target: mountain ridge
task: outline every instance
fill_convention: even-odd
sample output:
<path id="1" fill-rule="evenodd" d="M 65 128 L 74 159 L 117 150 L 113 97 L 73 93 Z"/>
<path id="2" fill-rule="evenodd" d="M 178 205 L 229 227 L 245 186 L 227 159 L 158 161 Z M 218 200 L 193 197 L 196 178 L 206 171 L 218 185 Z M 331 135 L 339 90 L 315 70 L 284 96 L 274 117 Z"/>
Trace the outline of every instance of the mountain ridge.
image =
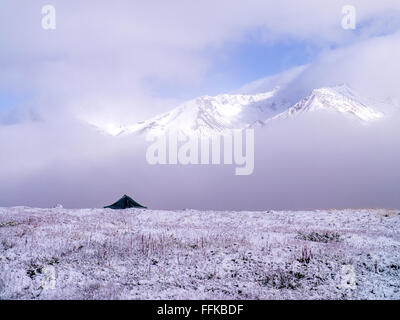
<path id="1" fill-rule="evenodd" d="M 235 129 L 243 129 L 258 126 L 264 126 L 276 120 L 292 118 L 317 111 L 332 111 L 355 119 L 362 122 L 369 122 L 381 119 L 386 115 L 375 108 L 374 103 L 364 98 L 346 84 L 336 86 L 315 88 L 306 96 L 295 104 L 290 104 L 289 100 L 280 94 L 280 89 L 278 85 L 269 92 L 253 94 L 222 94 L 215 96 L 202 96 L 188 101 L 169 111 L 130 126 L 105 128 L 98 128 L 102 131 L 115 136 L 125 134 L 148 134 L 157 136 L 168 131 L 177 131 L 185 136 L 196 135 L 211 135 L 216 133 L 223 134 Z"/>

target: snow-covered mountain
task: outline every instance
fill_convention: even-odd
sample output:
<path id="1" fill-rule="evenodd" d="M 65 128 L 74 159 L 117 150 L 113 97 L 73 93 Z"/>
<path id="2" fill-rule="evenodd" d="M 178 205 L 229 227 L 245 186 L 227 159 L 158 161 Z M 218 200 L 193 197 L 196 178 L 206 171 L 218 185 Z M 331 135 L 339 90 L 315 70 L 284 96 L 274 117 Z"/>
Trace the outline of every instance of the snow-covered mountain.
<path id="1" fill-rule="evenodd" d="M 249 95 L 243 94 L 223 94 L 212 97 L 210 96 L 203 96 L 184 103 L 168 112 L 162 114 L 143 122 L 139 122 L 131 126 L 114 128 L 109 128 L 108 133 L 115 135 L 130 133 L 144 133 L 154 135 L 162 134 L 170 130 L 175 130 L 185 135 L 208 135 L 216 132 L 223 133 L 233 129 L 237 129 L 246 128 L 256 121 L 261 119 L 265 119 L 276 114 L 276 107 L 268 103 L 274 95 L 277 89 L 265 93 Z"/>
<path id="2" fill-rule="evenodd" d="M 354 117 L 365 122 L 373 121 L 384 117 L 383 113 L 374 109 L 371 102 L 368 101 L 346 85 L 341 85 L 339 86 L 315 89 L 306 97 L 287 110 L 263 122 L 266 123 L 278 119 L 285 119 L 295 117 L 307 113 L 318 111 L 338 112 L 347 116 Z"/>
<path id="3" fill-rule="evenodd" d="M 378 110 L 374 103 L 364 98 L 346 85 L 314 89 L 310 94 L 294 104 L 282 94 L 279 85 L 269 92 L 252 94 L 223 94 L 215 96 L 204 96 L 188 101 L 169 111 L 145 121 L 128 126 L 101 128 L 108 133 L 114 135 L 133 133 L 140 134 L 160 135 L 168 131 L 176 131 L 186 136 L 193 135 L 207 135 L 228 132 L 233 129 L 242 129 L 255 126 L 264 126 L 275 120 L 291 118 L 318 111 L 336 112 L 359 121 L 368 122 L 383 118 L 384 114 Z"/>

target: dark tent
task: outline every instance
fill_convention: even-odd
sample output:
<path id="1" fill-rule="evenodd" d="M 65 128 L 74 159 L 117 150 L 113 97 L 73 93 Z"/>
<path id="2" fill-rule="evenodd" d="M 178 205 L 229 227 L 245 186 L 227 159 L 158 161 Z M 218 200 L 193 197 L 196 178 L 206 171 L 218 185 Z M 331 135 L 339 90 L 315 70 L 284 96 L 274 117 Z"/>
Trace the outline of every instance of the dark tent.
<path id="1" fill-rule="evenodd" d="M 148 208 L 146 207 L 141 205 L 128 196 L 126 195 L 125 194 L 122 198 L 113 204 L 105 207 L 103 208 L 117 209 L 136 208 Z"/>

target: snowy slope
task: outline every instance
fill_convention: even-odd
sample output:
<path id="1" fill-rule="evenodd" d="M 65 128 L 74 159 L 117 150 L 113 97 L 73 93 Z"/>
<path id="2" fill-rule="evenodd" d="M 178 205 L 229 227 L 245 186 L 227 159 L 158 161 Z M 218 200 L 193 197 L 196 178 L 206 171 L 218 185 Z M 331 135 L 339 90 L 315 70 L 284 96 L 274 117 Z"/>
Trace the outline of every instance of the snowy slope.
<path id="1" fill-rule="evenodd" d="M 186 210 L 170 211 L 131 209 L 116 212 L 109 209 L 39 209 L 18 207 L 14 208 L 0 208 L 0 299 L 336 299 L 400 299 L 400 211 L 388 210 L 351 210 L 235 212 L 225 212 Z"/>
<path id="2" fill-rule="evenodd" d="M 285 119 L 295 117 L 305 113 L 308 113 L 318 111 L 332 111 L 357 118 L 359 120 L 367 122 L 376 120 L 384 117 L 383 113 L 375 110 L 368 101 L 356 93 L 356 92 L 345 85 L 332 87 L 315 89 L 310 95 L 303 99 L 287 110 L 280 114 L 266 121 L 266 122 L 277 119 Z"/>
<path id="3" fill-rule="evenodd" d="M 110 134 L 133 133 L 147 133 L 155 135 L 161 134 L 171 130 L 175 130 L 186 135 L 198 134 L 199 135 L 208 135 L 216 132 L 223 133 L 233 129 L 238 129 L 245 128 L 258 119 L 265 119 L 270 115 L 276 113 L 273 107 L 269 107 L 267 101 L 271 99 L 275 94 L 275 90 L 260 94 L 249 95 L 241 94 L 223 94 L 212 97 L 210 96 L 203 96 L 186 102 L 169 112 L 162 114 L 144 122 L 140 122 L 128 127 L 121 127 L 120 130 L 115 130 Z"/>
<path id="4" fill-rule="evenodd" d="M 333 111 L 364 122 L 370 122 L 381 118 L 385 115 L 377 110 L 374 103 L 362 97 L 346 85 L 314 89 L 309 95 L 296 103 L 287 97 L 287 88 L 275 87 L 270 91 L 264 93 L 246 94 L 223 94 L 215 96 L 203 96 L 184 103 L 168 112 L 155 117 L 146 121 L 137 123 L 126 127 L 112 127 L 100 128 L 108 133 L 114 135 L 133 133 L 140 134 L 160 135 L 168 131 L 177 131 L 185 136 L 194 135 L 209 135 L 217 133 L 226 133 L 233 129 L 242 129 L 255 126 L 262 126 L 274 120 L 292 118 L 302 114 L 318 111 Z"/>

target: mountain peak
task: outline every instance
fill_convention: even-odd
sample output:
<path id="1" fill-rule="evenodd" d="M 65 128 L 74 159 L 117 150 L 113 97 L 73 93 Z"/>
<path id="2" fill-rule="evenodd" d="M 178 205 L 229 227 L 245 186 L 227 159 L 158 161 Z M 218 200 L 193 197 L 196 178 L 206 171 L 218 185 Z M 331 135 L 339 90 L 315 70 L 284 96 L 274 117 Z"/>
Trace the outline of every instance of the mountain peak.
<path id="1" fill-rule="evenodd" d="M 348 85 L 348 84 L 344 83 L 342 84 L 333 86 L 317 88 L 312 90 L 311 94 L 324 94 L 328 93 L 332 94 L 345 96 L 356 100 L 363 100 L 363 98 L 352 88 Z"/>
<path id="2" fill-rule="evenodd" d="M 273 118 L 273 119 L 282 118 L 287 118 L 299 115 L 307 112 L 311 112 L 319 110 L 333 111 L 352 116 L 362 121 L 366 122 L 376 120 L 383 117 L 383 113 L 377 111 L 372 107 L 372 103 L 369 103 L 351 88 L 347 84 L 337 85 L 337 86 L 317 88 L 311 91 L 310 95 L 304 98 L 286 111 Z"/>
<path id="3" fill-rule="evenodd" d="M 365 122 L 369 122 L 384 117 L 383 113 L 376 111 L 373 103 L 363 98 L 347 84 L 341 84 L 336 86 L 316 88 L 307 96 L 293 105 L 280 93 L 279 86 L 268 92 L 252 94 L 222 94 L 215 96 L 206 95 L 190 100 L 167 112 L 142 122 L 126 127 L 112 127 L 103 129 L 113 136 L 125 133 L 144 133 L 158 136 L 168 131 L 176 131 L 184 136 L 197 135 L 211 135 L 216 133 L 227 133 L 234 129 L 241 129 L 265 124 L 273 120 L 290 118 L 316 111 L 336 112 Z"/>

